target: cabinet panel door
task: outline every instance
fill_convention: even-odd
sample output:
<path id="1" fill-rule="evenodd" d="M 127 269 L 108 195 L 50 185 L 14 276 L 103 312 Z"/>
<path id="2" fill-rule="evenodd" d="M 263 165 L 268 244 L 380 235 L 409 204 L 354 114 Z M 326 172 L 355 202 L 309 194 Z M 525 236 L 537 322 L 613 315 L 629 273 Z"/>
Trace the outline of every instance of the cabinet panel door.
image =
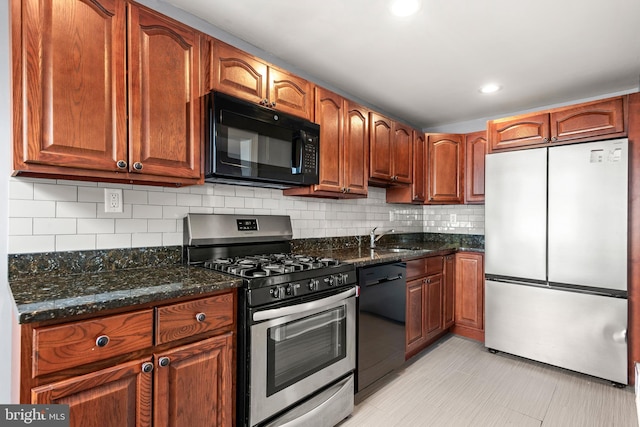
<path id="1" fill-rule="evenodd" d="M 582 138 L 619 134 L 623 134 L 625 129 L 624 124 L 624 105 L 622 97 L 602 101 L 583 104 L 570 108 L 555 111 L 551 113 L 551 133 L 552 141 L 565 141 Z"/>
<path id="2" fill-rule="evenodd" d="M 465 177 L 465 203 L 484 203 L 485 156 L 488 148 L 486 135 L 486 131 L 481 131 L 472 133 L 466 135 L 466 151 L 465 156 L 466 160 Z"/>
<path id="3" fill-rule="evenodd" d="M 126 160 L 126 136 L 125 2 L 114 0 L 82 1 L 47 1 L 25 0 L 22 4 L 21 16 L 14 17 L 17 26 L 21 25 L 20 41 L 14 42 L 14 61 L 22 70 L 14 69 L 14 106 L 16 143 L 14 157 L 15 170 L 25 169 L 28 163 L 98 170 L 116 171 L 118 160 Z"/>
<path id="4" fill-rule="evenodd" d="M 463 199 L 462 182 L 462 172 L 464 164 L 463 153 L 463 135 L 453 134 L 433 134 L 428 136 L 428 153 L 429 161 L 428 165 L 429 177 L 429 202 L 441 203 L 462 203 Z"/>
<path id="5" fill-rule="evenodd" d="M 495 120 L 488 122 L 488 135 L 491 151 L 510 148 L 520 147 L 548 142 L 550 138 L 550 118 L 548 113 L 538 113 L 540 114 L 525 115 Z"/>
<path id="6" fill-rule="evenodd" d="M 259 103 L 267 98 L 267 65 L 253 57 L 239 50 L 225 44 L 215 41 L 213 49 L 213 57 L 212 64 L 213 68 L 212 75 L 214 89 L 246 100 Z"/>
<path id="7" fill-rule="evenodd" d="M 456 254 L 456 261 L 455 272 L 456 278 L 455 283 L 456 287 L 455 321 L 456 325 L 461 325 L 480 330 L 484 329 L 484 278 L 483 255 L 475 253 L 461 253 Z"/>
<path id="8" fill-rule="evenodd" d="M 424 304 L 426 308 L 425 319 L 425 332 L 427 340 L 439 334 L 442 330 L 442 321 L 443 317 L 442 304 L 442 275 L 440 275 L 427 277 L 425 284 L 425 300 Z"/>
<path id="9" fill-rule="evenodd" d="M 287 113 L 302 117 L 308 120 L 313 120 L 313 114 L 314 96 L 313 85 L 308 81 L 285 71 L 270 66 L 268 70 L 269 76 L 269 101 L 271 106 L 276 109 Z"/>
<path id="10" fill-rule="evenodd" d="M 443 328 L 447 329 L 454 324 L 455 314 L 455 255 L 449 255 L 445 257 L 444 265 L 443 290 Z"/>
<path id="11" fill-rule="evenodd" d="M 393 161 L 392 175 L 395 182 L 411 184 L 412 180 L 413 152 L 413 132 L 411 128 L 396 122 L 394 125 L 393 136 L 394 136 L 392 149 Z"/>
<path id="12" fill-rule="evenodd" d="M 386 181 L 390 181 L 392 174 L 392 157 L 393 137 L 392 122 L 387 118 L 376 113 L 370 113 L 370 130 L 371 134 L 370 141 L 370 178 L 372 178 Z"/>
<path id="13" fill-rule="evenodd" d="M 130 44 L 129 55 L 130 137 L 129 142 L 130 171 L 154 175 L 184 178 L 200 178 L 201 127 L 200 118 L 200 35 L 194 30 L 146 9 L 131 4 L 130 8 L 129 31 Z"/>
<path id="14" fill-rule="evenodd" d="M 419 279 L 407 283 L 407 305 L 406 328 L 406 342 L 407 352 L 420 345 L 425 339 L 424 321 L 425 313 L 425 307 L 424 303 L 425 299 L 424 292 L 423 280 Z"/>
<path id="15" fill-rule="evenodd" d="M 147 360 L 139 360 L 121 364 L 114 367 L 42 386 L 32 389 L 32 404 L 69 404 L 71 427 L 142 427 L 151 426 L 151 412 L 152 372 L 142 372 L 142 363 L 152 363 Z"/>
<path id="16" fill-rule="evenodd" d="M 362 107 L 350 101 L 346 101 L 346 112 L 344 128 L 344 146 L 343 150 L 344 156 L 343 171 L 344 187 L 352 194 L 367 195 L 368 189 L 369 163 L 368 165 L 369 153 L 369 130 L 368 111 Z"/>
<path id="17" fill-rule="evenodd" d="M 316 105 L 315 120 L 320 126 L 320 164 L 319 183 L 315 188 L 325 191 L 342 192 L 342 171 L 344 167 L 343 161 L 342 150 L 344 138 L 344 113 L 343 98 L 338 95 L 323 88 L 318 87 L 316 90 Z"/>
<path id="18" fill-rule="evenodd" d="M 419 203 L 426 201 L 426 183 L 427 161 L 427 150 L 425 137 L 423 133 L 414 130 L 414 159 L 413 172 L 412 195 L 412 201 Z"/>
<path id="19" fill-rule="evenodd" d="M 178 347 L 156 356 L 156 360 L 154 390 L 155 394 L 154 425 L 166 427 L 198 426 L 203 427 L 230 427 L 232 423 L 233 396 L 232 379 L 232 353 L 233 349 L 232 332 L 188 345 Z M 167 365 L 162 366 L 166 361 Z"/>

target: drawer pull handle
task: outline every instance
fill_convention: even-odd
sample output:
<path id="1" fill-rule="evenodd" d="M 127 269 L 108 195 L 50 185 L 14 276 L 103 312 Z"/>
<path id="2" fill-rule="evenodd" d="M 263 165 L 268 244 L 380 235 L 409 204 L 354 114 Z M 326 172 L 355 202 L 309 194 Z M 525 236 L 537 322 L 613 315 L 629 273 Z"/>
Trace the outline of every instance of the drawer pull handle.
<path id="1" fill-rule="evenodd" d="M 206 318 L 206 314 L 202 312 L 198 312 L 195 317 L 198 323 L 199 322 L 204 322 Z"/>
<path id="2" fill-rule="evenodd" d="M 161 367 L 165 367 L 169 365 L 170 364 L 170 360 L 169 357 L 160 357 L 158 361 L 159 366 Z"/>
<path id="3" fill-rule="evenodd" d="M 150 362 L 146 362 L 142 364 L 142 370 L 145 374 L 146 373 L 152 372 L 153 368 L 153 364 Z"/>
<path id="4" fill-rule="evenodd" d="M 96 345 L 99 347 L 104 347 L 108 344 L 110 340 L 108 336 L 106 335 L 100 335 L 96 340 Z"/>

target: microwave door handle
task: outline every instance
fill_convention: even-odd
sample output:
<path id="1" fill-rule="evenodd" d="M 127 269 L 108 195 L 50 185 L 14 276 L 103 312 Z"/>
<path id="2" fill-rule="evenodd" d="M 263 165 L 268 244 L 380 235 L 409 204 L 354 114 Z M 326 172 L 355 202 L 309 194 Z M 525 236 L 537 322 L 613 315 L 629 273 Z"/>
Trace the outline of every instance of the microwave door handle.
<path id="1" fill-rule="evenodd" d="M 298 132 L 294 137 L 292 143 L 293 147 L 292 148 L 292 174 L 295 175 L 302 173 L 303 155 L 303 144 L 304 136 L 302 132 Z"/>

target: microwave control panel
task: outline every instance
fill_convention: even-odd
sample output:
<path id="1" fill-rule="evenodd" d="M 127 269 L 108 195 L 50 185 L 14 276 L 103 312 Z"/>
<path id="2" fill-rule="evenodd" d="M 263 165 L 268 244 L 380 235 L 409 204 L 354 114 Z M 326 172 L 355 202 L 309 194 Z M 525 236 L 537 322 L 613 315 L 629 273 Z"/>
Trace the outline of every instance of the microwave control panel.
<path id="1" fill-rule="evenodd" d="M 303 173 L 308 174 L 315 174 L 317 169 L 317 146 L 311 138 L 304 146 L 303 161 Z"/>

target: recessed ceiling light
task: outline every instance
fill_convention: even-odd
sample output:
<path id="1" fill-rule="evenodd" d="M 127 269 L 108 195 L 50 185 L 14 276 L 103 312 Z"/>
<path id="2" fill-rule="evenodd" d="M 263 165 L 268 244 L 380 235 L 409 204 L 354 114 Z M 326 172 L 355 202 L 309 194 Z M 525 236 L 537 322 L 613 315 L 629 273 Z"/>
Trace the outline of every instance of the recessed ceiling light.
<path id="1" fill-rule="evenodd" d="M 480 90 L 481 93 L 486 94 L 493 93 L 498 91 L 502 88 L 499 85 L 491 83 L 492 84 L 488 84 L 481 87 Z"/>
<path id="2" fill-rule="evenodd" d="M 390 9 L 393 15 L 400 17 L 406 17 L 414 14 L 420 9 L 421 5 L 421 0 L 392 0 L 390 4 Z"/>

